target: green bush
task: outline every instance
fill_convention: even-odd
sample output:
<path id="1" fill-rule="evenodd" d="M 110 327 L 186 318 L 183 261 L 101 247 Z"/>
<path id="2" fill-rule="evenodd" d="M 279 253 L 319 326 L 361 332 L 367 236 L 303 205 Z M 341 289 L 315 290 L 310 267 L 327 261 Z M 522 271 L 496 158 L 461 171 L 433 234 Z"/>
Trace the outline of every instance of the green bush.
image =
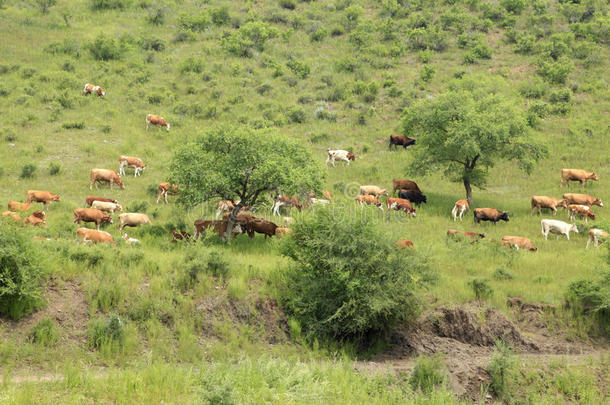
<path id="1" fill-rule="evenodd" d="M 65 129 L 84 129 L 85 127 L 85 123 L 83 122 L 66 122 L 68 123 L 63 123 L 62 126 Z"/>
<path id="2" fill-rule="evenodd" d="M 292 122 L 295 123 L 301 123 L 305 122 L 306 118 L 306 114 L 304 110 L 302 108 L 298 107 L 291 107 L 286 114 L 288 119 Z"/>
<path id="3" fill-rule="evenodd" d="M 253 21 L 241 26 L 238 31 L 233 32 L 225 38 L 223 38 L 222 44 L 228 52 L 237 56 L 248 57 L 252 56 L 252 51 L 263 51 L 265 42 L 279 35 L 279 30 L 276 28 L 264 22 L 258 21 Z"/>
<path id="4" fill-rule="evenodd" d="M 158 52 L 164 51 L 166 47 L 165 43 L 162 39 L 156 38 L 142 38 L 139 40 L 139 44 L 142 50 L 149 50 L 153 51 Z"/>
<path id="5" fill-rule="evenodd" d="M 20 231 L 4 224 L 0 229 L 0 314 L 16 320 L 34 311 L 42 302 L 40 286 L 43 276 L 43 269 L 35 259 L 39 256 Z"/>
<path id="6" fill-rule="evenodd" d="M 427 83 L 427 82 L 431 81 L 435 73 L 435 69 L 432 66 L 426 65 L 420 70 L 419 76 L 422 81 Z"/>
<path id="7" fill-rule="evenodd" d="M 298 78 L 303 79 L 307 78 L 309 76 L 311 69 L 309 65 L 303 62 L 296 59 L 291 59 L 288 63 L 287 61 L 287 66 Z"/>
<path id="8" fill-rule="evenodd" d="M 420 390 L 425 393 L 429 394 L 436 388 L 447 381 L 443 368 L 444 368 L 441 357 L 438 354 L 433 356 L 419 356 L 416 361 L 416 364 L 409 379 L 409 383 L 413 390 Z"/>
<path id="9" fill-rule="evenodd" d="M 537 73 L 547 81 L 553 84 L 564 84 L 573 68 L 573 64 L 567 57 L 561 57 L 559 60 L 555 61 L 547 59 L 541 59 L 538 63 L 538 68 Z"/>
<path id="10" fill-rule="evenodd" d="M 591 332 L 600 334 L 606 336 L 610 336 L 610 271 L 605 270 L 599 280 L 595 281 L 582 279 L 572 282 L 568 287 L 566 294 L 566 305 L 574 315 L 587 317 L 591 319 Z"/>
<path id="11" fill-rule="evenodd" d="M 513 372 L 516 366 L 516 360 L 512 354 L 510 348 L 500 341 L 496 342 L 496 348 L 488 368 L 488 372 L 490 376 L 490 387 L 499 398 L 506 399 L 506 398 L 510 399 L 510 395 L 514 382 Z"/>
<path id="12" fill-rule="evenodd" d="M 146 20 L 151 24 L 157 26 L 163 25 L 165 21 L 165 17 L 166 11 L 162 4 L 155 2 L 151 6 L 147 8 L 147 13 Z"/>
<path id="13" fill-rule="evenodd" d="M 117 43 L 113 38 L 108 38 L 103 34 L 99 34 L 96 39 L 88 44 L 88 48 L 92 56 L 97 60 L 105 61 L 112 60 L 116 60 L 121 58 L 124 50 L 121 44 Z"/>
<path id="14" fill-rule="evenodd" d="M 93 10 L 123 9 L 127 8 L 131 5 L 132 1 L 130 0 L 89 0 L 90 8 Z"/>
<path id="15" fill-rule="evenodd" d="M 279 6 L 285 9 L 292 10 L 296 9 L 296 1 L 294 0 L 279 0 Z"/>
<path id="16" fill-rule="evenodd" d="M 57 0 L 35 0 L 35 3 L 43 15 L 49 12 L 49 9 L 57 4 Z"/>
<path id="17" fill-rule="evenodd" d="M 59 162 L 51 162 L 49 165 L 49 174 L 52 176 L 59 174 L 61 171 L 62 166 L 61 165 Z"/>
<path id="18" fill-rule="evenodd" d="M 35 172 L 37 168 L 35 164 L 31 163 L 27 163 L 22 166 L 21 174 L 20 172 L 20 178 L 24 179 L 28 178 L 32 178 L 35 176 Z"/>
<path id="19" fill-rule="evenodd" d="M 58 329 L 55 323 L 52 319 L 48 318 L 43 318 L 35 325 L 30 333 L 29 337 L 31 341 L 37 344 L 44 346 L 53 346 L 57 344 L 60 338 Z"/>
<path id="20" fill-rule="evenodd" d="M 503 268 L 496 268 L 493 273 L 493 276 L 494 280 L 501 281 L 505 281 L 512 280 L 514 279 L 514 275 L 510 272 Z"/>
<path id="21" fill-rule="evenodd" d="M 108 320 L 99 319 L 95 319 L 89 322 L 87 326 L 88 327 L 87 334 L 88 340 L 90 347 L 98 349 L 105 345 L 109 345 L 112 347 L 121 347 L 124 343 L 125 338 L 124 323 L 117 315 L 111 315 Z"/>
<path id="22" fill-rule="evenodd" d="M 209 10 L 209 13 L 213 23 L 218 26 L 225 25 L 229 23 L 231 19 L 228 7 L 225 6 L 217 8 L 213 8 Z"/>
<path id="23" fill-rule="evenodd" d="M 526 0 L 501 0 L 500 5 L 506 10 L 511 13 L 516 14 L 520 14 L 524 10 L 527 5 L 527 4 Z"/>
<path id="24" fill-rule="evenodd" d="M 542 98 L 546 93 L 549 86 L 540 79 L 533 78 L 523 83 L 519 86 L 519 92 L 523 97 L 531 99 L 538 99 Z"/>
<path id="25" fill-rule="evenodd" d="M 447 46 L 448 36 L 447 32 L 443 31 L 437 26 L 432 26 L 425 28 L 416 28 L 412 29 L 407 33 L 408 43 L 411 48 L 415 50 L 419 50 L 430 49 L 439 52 L 445 50 Z"/>
<path id="26" fill-rule="evenodd" d="M 187 57 L 180 62 L 178 69 L 180 73 L 190 73 L 188 72 L 197 73 L 202 73 L 204 68 L 202 60 L 192 57 Z"/>
<path id="27" fill-rule="evenodd" d="M 549 100 L 550 102 L 556 104 L 554 103 L 571 102 L 572 92 L 570 89 L 564 88 L 565 89 L 560 89 L 552 91 L 549 95 Z"/>
<path id="28" fill-rule="evenodd" d="M 367 216 L 354 216 L 342 211 L 319 209 L 314 216 L 308 217 L 293 226 L 294 233 L 292 238 L 283 239 L 280 252 L 294 261 L 288 270 L 281 294 L 286 310 L 303 325 L 307 336 L 312 339 L 329 339 L 366 343 L 380 333 L 385 332 L 398 323 L 407 319 L 415 319 L 418 311 L 418 304 L 414 292 L 417 286 L 416 279 L 424 282 L 429 280 L 426 263 L 419 255 L 405 255 L 386 239 L 376 226 L 374 218 Z"/>
<path id="29" fill-rule="evenodd" d="M 315 28 L 315 30 L 310 33 L 310 41 L 313 42 L 319 42 L 325 39 L 328 35 L 328 31 L 324 26 L 320 25 Z"/>
<path id="30" fill-rule="evenodd" d="M 469 285 L 473 291 L 477 300 L 481 300 L 489 298 L 493 293 L 493 289 L 489 285 L 487 280 L 479 278 L 474 278 L 468 282 L 468 286 Z"/>
<path id="31" fill-rule="evenodd" d="M 193 14 L 188 14 L 184 13 L 179 16 L 178 21 L 178 27 L 183 31 L 198 32 L 202 32 L 211 25 L 211 20 L 207 13 L 203 12 Z"/>

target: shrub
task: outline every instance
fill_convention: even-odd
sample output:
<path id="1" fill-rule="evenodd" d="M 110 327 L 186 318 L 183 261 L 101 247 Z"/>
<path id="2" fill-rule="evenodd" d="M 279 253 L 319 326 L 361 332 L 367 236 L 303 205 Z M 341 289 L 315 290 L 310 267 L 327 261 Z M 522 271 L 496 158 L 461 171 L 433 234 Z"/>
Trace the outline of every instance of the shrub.
<path id="1" fill-rule="evenodd" d="M 48 13 L 49 9 L 57 4 L 57 0 L 35 0 L 35 4 L 37 5 L 40 10 L 42 14 L 44 14 Z"/>
<path id="2" fill-rule="evenodd" d="M 364 343 L 380 332 L 386 332 L 397 323 L 417 316 L 418 305 L 414 292 L 417 285 L 414 279 L 429 280 L 424 260 L 419 255 L 405 255 L 395 249 L 392 243 L 386 240 L 376 226 L 373 218 L 366 216 L 352 216 L 347 213 L 321 209 L 316 214 L 295 224 L 293 237 L 282 240 L 281 253 L 294 261 L 287 273 L 284 288 L 281 294 L 287 311 L 303 325 L 308 338 L 345 340 Z M 413 278 L 417 274 L 424 276 Z"/>
<path id="3" fill-rule="evenodd" d="M 447 40 L 448 36 L 447 32 L 441 30 L 437 25 L 433 27 L 411 29 L 407 34 L 409 46 L 415 50 L 431 49 L 438 52 L 445 50 L 447 46 Z"/>
<path id="4" fill-rule="evenodd" d="M 223 7 L 215 8 L 210 9 L 209 12 L 211 19 L 214 24 L 218 26 L 228 24 L 231 19 L 228 7 L 224 6 Z"/>
<path id="5" fill-rule="evenodd" d="M 328 31 L 324 26 L 320 25 L 315 28 L 315 30 L 310 33 L 310 40 L 313 42 L 319 42 L 325 39 L 328 35 Z"/>
<path id="6" fill-rule="evenodd" d="M 58 162 L 51 162 L 49 165 L 49 174 L 52 176 L 56 175 L 60 173 L 62 167 L 60 163 Z"/>
<path id="7" fill-rule="evenodd" d="M 548 87 L 542 80 L 538 79 L 533 79 L 523 83 L 519 87 L 519 92 L 523 97 L 531 99 L 539 99 L 543 97 L 546 93 Z"/>
<path id="8" fill-rule="evenodd" d="M 303 62 L 296 59 L 291 59 L 287 64 L 287 66 L 295 75 L 296 76 L 301 79 L 305 79 L 310 73 L 311 70 L 309 65 Z"/>
<path id="9" fill-rule="evenodd" d="M 102 319 L 94 319 L 88 323 L 88 330 L 87 332 L 89 345 L 94 348 L 100 349 L 104 345 L 108 345 L 121 347 L 125 341 L 124 322 L 116 315 L 111 315 L 109 319 L 105 321 Z"/>
<path id="10" fill-rule="evenodd" d="M 161 52 L 161 51 L 165 50 L 166 46 L 163 40 L 156 38 L 141 38 L 139 42 L 141 49 L 146 50 L 151 50 L 157 52 Z"/>
<path id="11" fill-rule="evenodd" d="M 66 122 L 68 123 L 63 123 L 62 126 L 65 129 L 84 129 L 85 127 L 85 123 L 83 122 Z"/>
<path id="12" fill-rule="evenodd" d="M 510 398 L 510 392 L 512 381 L 512 371 L 516 365 L 515 359 L 510 350 L 511 349 L 499 340 L 496 344 L 496 348 L 488 368 L 488 372 L 490 376 L 490 387 L 499 398 Z"/>
<path id="13" fill-rule="evenodd" d="M 500 5 L 506 10 L 511 13 L 516 14 L 521 14 L 521 12 L 525 9 L 526 5 L 527 5 L 526 0 L 501 0 Z"/>
<path id="14" fill-rule="evenodd" d="M 479 43 L 474 47 L 472 51 L 475 57 L 479 58 L 480 59 L 491 59 L 492 53 L 492 52 L 488 45 L 484 43 Z"/>
<path id="15" fill-rule="evenodd" d="M 55 323 L 52 319 L 48 318 L 43 318 L 35 325 L 30 333 L 29 337 L 31 341 L 37 344 L 44 346 L 53 346 L 58 343 L 59 339 L 59 331 Z"/>
<path id="16" fill-rule="evenodd" d="M 421 63 L 425 64 L 429 63 L 432 58 L 433 54 L 433 52 L 429 50 L 426 49 L 418 52 L 417 56 Z"/>
<path id="17" fill-rule="evenodd" d="M 42 303 L 40 285 L 43 275 L 43 269 L 35 259 L 39 256 L 31 245 L 20 232 L 10 226 L 4 225 L 0 229 L 0 314 L 16 320 L 34 311 Z"/>
<path id="18" fill-rule="evenodd" d="M 435 69 L 432 66 L 426 65 L 421 69 L 419 75 L 420 79 L 424 82 L 427 82 L 431 81 L 435 73 Z"/>
<path id="19" fill-rule="evenodd" d="M 477 300 L 487 299 L 493 294 L 493 290 L 488 283 L 486 279 L 475 278 L 468 282 L 468 284 L 472 289 L 474 293 Z"/>
<path id="20" fill-rule="evenodd" d="M 149 205 L 147 201 L 141 200 L 135 200 L 137 201 L 133 201 L 130 205 L 126 207 L 126 212 L 146 213 Z"/>
<path id="21" fill-rule="evenodd" d="M 279 0 L 279 6 L 285 9 L 292 10 L 296 9 L 296 1 L 294 0 Z"/>
<path id="22" fill-rule="evenodd" d="M 99 10 L 120 9 L 124 9 L 130 6 L 132 2 L 131 0 L 89 0 L 91 10 Z"/>
<path id="23" fill-rule="evenodd" d="M 264 45 L 267 40 L 277 37 L 279 33 L 278 29 L 264 22 L 258 21 L 253 21 L 241 26 L 238 31 L 233 32 L 227 37 L 223 39 L 222 44 L 228 52 L 238 56 L 247 57 L 251 56 L 253 50 L 262 51 L 264 50 Z"/>
<path id="24" fill-rule="evenodd" d="M 186 57 L 179 65 L 179 73 L 186 73 L 190 72 L 197 73 L 202 73 L 204 68 L 202 59 L 197 59 L 193 57 Z"/>
<path id="25" fill-rule="evenodd" d="M 590 318 L 592 322 L 591 327 L 591 332 L 598 333 L 606 336 L 610 336 L 610 271 L 607 270 L 602 273 L 600 280 L 595 281 L 582 279 L 572 282 L 568 287 L 566 294 L 566 305 L 575 316 L 584 316 Z"/>
<path id="26" fill-rule="evenodd" d="M 573 64 L 567 57 L 563 57 L 556 61 L 545 59 L 541 59 L 538 63 L 538 68 L 537 73 L 547 81 L 554 84 L 564 84 L 573 68 Z"/>
<path id="27" fill-rule="evenodd" d="M 496 268 L 493 274 L 493 278 L 498 281 L 505 281 L 514 279 L 514 275 L 510 272 L 503 268 Z"/>
<path id="28" fill-rule="evenodd" d="M 123 47 L 112 38 L 108 38 L 103 34 L 101 34 L 96 37 L 96 39 L 88 44 L 88 48 L 91 54 L 95 59 L 104 61 L 120 59 L 122 55 L 123 51 Z"/>
<path id="29" fill-rule="evenodd" d="M 294 123 L 301 123 L 305 122 L 306 116 L 305 112 L 302 108 L 298 107 L 291 107 L 288 111 L 286 115 L 289 120 Z"/>
<path id="30" fill-rule="evenodd" d="M 31 163 L 27 163 L 22 166 L 20 177 L 21 178 L 33 178 L 35 174 L 36 168 L 37 168 L 35 164 Z"/>
<path id="31" fill-rule="evenodd" d="M 564 88 L 565 89 L 560 89 L 552 91 L 549 95 L 549 101 L 552 103 L 570 102 L 571 100 L 572 92 L 570 89 Z"/>
<path id="32" fill-rule="evenodd" d="M 515 44 L 515 49 L 514 47 L 516 53 L 525 54 L 531 54 L 534 49 L 536 43 L 536 39 L 534 35 L 528 34 L 524 34 L 517 37 Z"/>
<path id="33" fill-rule="evenodd" d="M 165 21 L 165 17 L 166 11 L 162 4 L 156 2 L 152 4 L 152 6 L 147 8 L 147 12 L 146 21 L 155 26 L 163 25 Z"/>
<path id="34" fill-rule="evenodd" d="M 413 390 L 420 390 L 425 393 L 429 394 L 437 387 L 445 383 L 447 381 L 443 371 L 443 364 L 440 355 L 435 355 L 433 356 L 419 356 L 409 379 L 409 383 Z"/>
<path id="35" fill-rule="evenodd" d="M 203 32 L 211 24 L 211 20 L 207 13 L 201 12 L 197 14 L 188 14 L 184 13 L 179 16 L 178 21 L 178 26 L 182 31 L 199 32 Z"/>

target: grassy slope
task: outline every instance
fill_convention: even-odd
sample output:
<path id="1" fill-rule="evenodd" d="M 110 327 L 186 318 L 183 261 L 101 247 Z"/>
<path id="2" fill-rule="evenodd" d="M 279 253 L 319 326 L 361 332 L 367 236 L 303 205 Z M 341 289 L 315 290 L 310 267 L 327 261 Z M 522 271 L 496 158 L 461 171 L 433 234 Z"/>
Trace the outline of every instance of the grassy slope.
<path id="1" fill-rule="evenodd" d="M 422 64 L 414 51 L 407 50 L 401 57 L 375 56 L 365 51 L 358 53 L 345 36 L 329 37 L 318 43 L 310 42 L 307 31 L 315 21 L 329 28 L 338 24 L 346 11 L 329 9 L 330 1 L 299 3 L 296 11 L 281 10 L 275 1 L 242 2 L 167 2 L 166 24 L 157 27 L 145 22 L 146 10 L 137 4 L 123 11 L 90 12 L 87 1 L 61 1 L 45 16 L 24 2 L 8 1 L 8 7 L 0 11 L 1 65 L 19 67 L 0 76 L 0 86 L 9 93 L 0 99 L 0 110 L 3 114 L 0 189 L 5 201 L 23 200 L 26 189 L 47 189 L 62 194 L 62 203 L 51 206 L 48 229 L 23 231 L 60 239 L 56 251 L 73 249 L 72 209 L 83 206 L 90 167 L 116 168 L 119 154 L 139 156 L 149 165 L 142 178 L 125 177 L 126 190 L 91 192 L 116 197 L 128 208 L 138 201 L 146 201 L 156 224 L 187 223 L 213 212 L 210 208 L 197 208 L 188 212 L 174 205 L 156 206 L 148 188 L 165 179 L 173 147 L 218 123 L 281 124 L 279 131 L 303 139 L 323 162 L 326 148 L 353 148 L 358 157 L 351 168 L 327 169 L 327 188 L 343 203 L 360 213 L 351 203 L 354 184 L 375 184 L 390 187 L 392 178 L 413 178 L 406 170 L 411 158 L 409 151 L 388 152 L 386 138 L 399 128 L 399 111 L 417 98 L 442 92 L 456 71 L 506 77 L 504 92 L 513 96 L 525 109 L 530 101 L 519 96 L 516 88 L 534 79 L 536 55 L 518 55 L 504 40 L 503 29 L 494 26 L 484 37 L 493 51 L 492 59 L 469 65 L 461 64 L 465 51 L 455 47 L 455 33 L 451 32 L 448 51 L 433 54 L 430 64 L 437 71 L 429 84 L 417 83 Z M 610 174 L 607 167 L 609 101 L 607 63 L 584 69 L 578 60 L 566 86 L 580 89 L 573 95 L 572 110 L 566 117 L 552 116 L 542 122 L 535 135 L 547 144 L 550 153 L 529 178 L 510 163 L 499 163 L 490 173 L 488 190 L 475 192 L 474 206 L 493 206 L 512 212 L 510 223 L 477 226 L 495 239 L 507 234 L 531 237 L 540 250 L 535 254 L 517 254 L 483 245 L 474 247 L 446 244 L 444 233 L 447 228 L 474 229 L 469 215 L 463 224 L 455 225 L 448 215 L 454 201 L 463 196 L 462 187 L 436 175 L 416 180 L 428 196 L 429 204 L 419 209 L 417 218 L 407 221 L 397 213 L 378 215 L 390 238 L 409 237 L 439 270 L 440 282 L 428 293 L 443 302 L 464 302 L 474 297 L 465 282 L 474 276 L 489 278 L 497 267 L 504 267 L 516 276 L 512 281 L 490 281 L 495 291 L 491 304 L 503 308 L 506 296 L 519 295 L 530 301 L 560 302 L 567 284 L 576 278 L 593 278 L 606 259 L 599 250 L 584 251 L 585 237 L 545 242 L 539 234 L 539 218 L 529 216 L 529 196 L 536 194 L 560 196 L 559 171 L 561 167 L 580 167 L 596 171 L 602 181 L 588 186 L 586 191 L 610 202 L 610 194 L 604 184 Z M 177 320 L 189 320 L 189 311 L 172 302 L 173 281 L 180 272 L 185 250 L 207 251 L 207 247 L 171 250 L 164 238 L 135 229 L 129 234 L 142 240 L 145 259 L 135 266 L 106 254 L 104 265 L 85 271 L 78 260 L 49 257 L 48 262 L 54 276 L 81 280 L 89 297 L 101 296 L 99 291 L 112 291 L 117 298 L 102 306 L 101 311 L 125 314 L 146 299 L 172 305 Z M 264 51 L 246 59 L 229 55 L 220 45 L 220 36 L 232 27 L 211 25 L 192 42 L 174 43 L 179 16 L 222 5 L 228 6 L 232 17 L 245 21 L 248 15 L 285 17 L 288 22 L 300 19 L 304 24 L 272 23 L 285 35 L 268 41 Z M 230 263 L 228 289 L 231 296 L 241 299 L 258 290 L 274 295 L 263 283 L 249 284 L 248 279 L 267 279 L 283 260 L 277 255 L 274 242 L 238 240 L 232 247 L 221 247 Z M 135 40 L 120 61 L 99 62 L 92 59 L 85 45 L 100 33 L 116 39 L 127 34 Z M 160 358 L 171 358 L 178 349 L 162 348 L 150 325 L 133 331 L 134 340 L 146 339 L 146 346 L 160 351 Z M 42 50 L 47 44 L 71 38 L 79 44 L 80 56 L 52 55 Z M 349 92 L 355 80 L 374 81 L 381 86 L 372 104 Z M 176 105 L 198 103 L 204 111 L 213 105 L 218 115 L 209 119 L 174 113 Z M 160 113 L 172 123 L 172 132 L 143 130 L 146 113 Z M 214 280 L 207 279 L 185 298 L 184 308 L 214 293 Z M 140 50 L 136 41 L 142 37 L 162 38 L 167 49 L 157 53 Z M 285 65 L 290 58 L 302 60 L 312 68 L 307 79 L 297 79 Z M 85 82 L 100 84 L 108 92 L 106 100 L 79 96 Z M 199 58 L 204 65 L 202 73 L 180 73 L 179 64 L 187 57 Z M 292 105 L 304 109 L 306 120 L 301 125 L 288 122 L 284 115 Z M 337 114 L 336 122 L 316 120 L 312 114 L 319 103 Z M 355 73 L 337 72 L 334 63 L 347 57 L 358 62 Z M 554 31 L 566 30 L 567 25 L 553 0 L 548 12 L 555 17 Z M 369 18 L 378 23 L 380 8 L 363 1 L 353 1 L 366 7 L 361 20 Z M 380 84 L 386 78 L 393 78 L 404 95 L 393 98 Z M 33 161 L 38 168 L 34 179 L 19 179 L 22 164 Z M 274 78 L 262 62 L 271 58 L 283 66 L 284 75 Z M 347 87 L 346 99 L 338 102 L 323 101 L 332 89 Z M 49 176 L 47 166 L 56 160 L 63 165 L 61 176 Z M 65 130 L 62 123 L 84 122 L 83 130 Z M 65 92 L 73 108 L 63 108 L 57 100 Z M 65 26 L 60 12 L 71 11 L 71 28 Z M 89 298 L 90 314 L 97 314 L 100 304 Z M 151 104 L 147 97 L 152 94 L 163 96 L 159 104 Z M 522 26 L 533 12 L 528 8 L 518 20 Z M 201 331 L 186 321 L 188 334 L 195 336 Z M 157 325 L 170 340 L 176 330 Z M 600 60 L 608 61 L 608 47 L 602 44 Z M 601 221 L 609 222 L 605 209 L 596 209 Z M 35 360 L 39 354 L 23 349 L 25 358 Z M 117 240 L 121 236 L 114 225 L 108 228 Z M 264 83 L 271 87 L 264 95 L 257 92 Z M 16 135 L 16 140 L 4 142 L 8 131 Z M 404 29 L 399 31 L 397 42 L 405 43 Z M 366 125 L 357 124 L 359 115 L 366 116 Z M 121 245 L 121 258 L 132 252 Z M 375 32 L 370 47 L 377 45 L 379 35 Z M 62 70 L 66 61 L 74 67 L 73 71 Z M 439 2 L 436 15 L 448 7 Z M 15 365 L 21 357 L 12 356 Z"/>

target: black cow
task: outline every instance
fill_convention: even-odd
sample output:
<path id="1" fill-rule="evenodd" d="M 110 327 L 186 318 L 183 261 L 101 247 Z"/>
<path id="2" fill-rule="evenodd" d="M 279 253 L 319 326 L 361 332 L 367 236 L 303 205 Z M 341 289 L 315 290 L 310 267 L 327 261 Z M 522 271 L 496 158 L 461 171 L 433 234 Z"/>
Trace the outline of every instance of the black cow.
<path id="1" fill-rule="evenodd" d="M 413 203 L 418 205 L 422 203 L 427 203 L 427 197 L 423 194 L 420 192 L 404 190 L 400 190 L 398 194 L 399 198 L 406 199 Z"/>
<path id="2" fill-rule="evenodd" d="M 405 150 L 408 146 L 416 144 L 416 140 L 412 138 L 401 135 L 392 135 L 391 134 L 389 143 L 389 147 L 390 151 L 392 149 L 392 145 L 394 145 L 395 149 L 396 149 L 398 145 L 402 145 Z"/>

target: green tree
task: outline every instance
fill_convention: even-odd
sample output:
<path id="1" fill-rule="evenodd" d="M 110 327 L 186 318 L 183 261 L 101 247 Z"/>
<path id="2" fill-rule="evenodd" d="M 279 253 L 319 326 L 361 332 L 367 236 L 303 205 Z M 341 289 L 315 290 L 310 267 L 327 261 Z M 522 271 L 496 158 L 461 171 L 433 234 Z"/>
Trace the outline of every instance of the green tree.
<path id="1" fill-rule="evenodd" d="M 290 194 L 297 194 L 320 189 L 322 180 L 322 166 L 313 159 L 310 151 L 298 141 L 268 130 L 257 131 L 245 128 L 233 128 L 224 127 L 211 130 L 193 142 L 183 145 L 177 149 L 170 167 L 170 178 L 172 182 L 184 185 L 179 202 L 191 206 L 217 198 L 239 200 L 229 219 L 227 230 L 232 229 L 236 215 L 242 206 L 253 206 L 266 192 L 277 191 Z M 223 236 L 232 236 L 230 231 Z"/>
<path id="2" fill-rule="evenodd" d="M 515 108 L 515 102 L 504 97 L 488 86 L 475 84 L 476 77 L 473 81 L 461 81 L 461 85 L 453 85 L 447 92 L 432 99 L 421 99 L 404 112 L 402 120 L 403 132 L 417 138 L 417 147 L 411 168 L 417 173 L 424 174 L 436 170 L 444 170 L 444 175 L 455 182 L 463 182 L 467 200 L 471 202 L 473 185 L 481 188 L 485 185 L 489 170 L 499 159 L 516 160 L 522 169 L 529 173 L 534 163 L 546 154 L 546 149 L 532 138 L 524 113 Z"/>
<path id="3" fill-rule="evenodd" d="M 47 14 L 49 11 L 49 9 L 57 4 L 57 0 L 35 0 L 35 2 L 42 14 Z"/>

